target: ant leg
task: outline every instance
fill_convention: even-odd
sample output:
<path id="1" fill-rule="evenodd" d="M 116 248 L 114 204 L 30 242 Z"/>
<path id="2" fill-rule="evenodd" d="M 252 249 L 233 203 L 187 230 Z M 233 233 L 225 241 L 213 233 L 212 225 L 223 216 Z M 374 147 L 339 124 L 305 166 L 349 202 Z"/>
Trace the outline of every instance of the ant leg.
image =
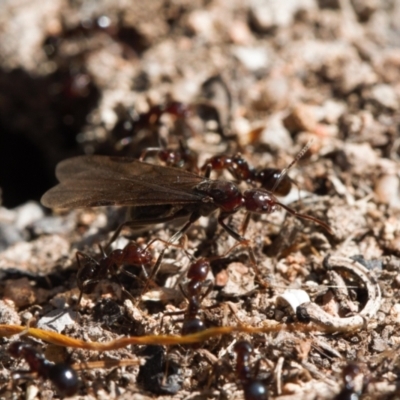
<path id="1" fill-rule="evenodd" d="M 137 299 L 123 287 L 123 285 L 118 277 L 115 273 L 115 270 L 112 275 L 113 275 L 117 283 L 120 287 L 122 293 L 123 293 L 128 296 L 127 297 L 131 299 L 134 305 Z M 126 275 L 136 279 L 140 279 L 123 268 L 121 270 L 122 273 L 126 274 Z"/>
<path id="2" fill-rule="evenodd" d="M 80 291 L 80 292 L 77 303 L 76 304 L 76 311 L 78 311 L 80 307 L 80 303 L 82 299 L 83 294 L 83 290 L 80 284 L 80 282 L 78 278 L 79 277 L 79 273 L 82 269 L 79 256 L 87 256 L 83 253 L 78 251 L 76 254 L 76 258 L 78 266 L 77 280 L 77 284 Z"/>
<path id="3" fill-rule="evenodd" d="M 194 259 L 190 253 L 189 254 L 185 247 L 187 246 L 187 239 L 186 237 L 183 245 L 182 242 L 183 242 L 181 239 L 181 242 L 177 244 L 171 243 L 171 239 L 168 241 L 158 238 L 154 238 L 145 246 L 144 250 L 146 250 L 154 243 L 158 241 L 164 244 L 168 247 L 170 246 L 181 249 L 185 254 L 188 258 L 190 260 Z M 182 239 L 182 238 L 183 237 L 179 238 Z"/>
<path id="4" fill-rule="evenodd" d="M 76 278 L 77 282 L 77 285 L 80 291 L 79 297 L 77 302 L 76 305 L 76 311 L 78 311 L 80 306 L 81 301 L 85 290 L 85 286 L 88 286 L 88 284 L 95 283 L 99 280 L 91 279 L 82 282 L 80 278 L 83 270 L 83 268 L 81 264 L 81 258 L 84 258 L 89 260 L 97 264 L 97 261 L 93 258 L 86 254 L 80 251 L 77 251 L 75 256 L 77 261 L 78 266 L 78 270 Z"/>
<path id="5" fill-rule="evenodd" d="M 180 282 L 179 284 L 179 288 L 181 292 L 185 299 L 189 302 L 189 297 L 190 297 L 188 293 L 186 291 L 184 287 Z"/>
<path id="6" fill-rule="evenodd" d="M 147 280 L 145 286 L 142 291 L 141 295 L 142 297 L 144 293 L 146 293 L 150 284 L 154 279 L 159 270 L 164 254 L 166 249 L 163 249 L 157 259 L 155 264 L 152 269 L 149 276 L 146 277 Z"/>
<path id="7" fill-rule="evenodd" d="M 211 280 L 207 280 L 203 282 L 202 286 L 205 287 L 207 286 L 207 288 L 205 292 L 201 295 L 200 299 L 200 303 L 210 294 L 214 287 L 214 285 L 212 281 Z M 219 305 L 218 303 L 215 305 Z"/>
<path id="8" fill-rule="evenodd" d="M 117 239 L 121 232 L 123 228 L 129 226 L 129 223 L 130 221 L 126 222 L 125 222 L 121 224 L 120 224 L 105 247 L 106 252 L 107 251 L 109 250 L 112 243 Z"/>
<path id="9" fill-rule="evenodd" d="M 224 219 L 230 216 L 232 214 L 229 214 L 221 213 L 219 217 L 218 218 L 218 222 L 229 235 L 239 242 L 244 244 L 244 245 L 249 243 L 249 240 L 240 235 L 240 234 L 227 225 L 224 221 Z"/>
<path id="10" fill-rule="evenodd" d="M 105 251 L 108 251 L 111 245 L 118 237 L 123 229 L 126 227 L 130 228 L 141 227 L 149 225 L 153 225 L 170 221 L 176 218 L 176 215 L 166 217 L 162 218 L 146 219 L 140 220 L 126 221 L 119 225 L 118 227 L 105 247 Z"/>
<path id="11" fill-rule="evenodd" d="M 177 315 L 181 315 L 185 313 L 185 311 L 183 310 L 179 311 L 164 313 L 161 319 L 160 326 L 160 331 L 162 330 L 163 326 L 164 317 L 169 316 Z M 171 322 L 174 324 L 178 322 L 183 322 L 184 320 L 182 319 L 178 319 L 180 320 L 172 320 Z"/>
<path id="12" fill-rule="evenodd" d="M 261 274 L 257 264 L 256 258 L 253 249 L 250 244 L 250 241 L 242 236 L 230 227 L 222 220 L 229 215 L 221 213 L 218 219 L 218 223 L 223 227 L 226 232 L 239 242 L 243 246 L 247 247 L 250 260 L 252 267 L 261 286 L 265 288 L 271 286 L 261 278 Z"/>
<path id="13" fill-rule="evenodd" d="M 249 221 L 250 223 L 251 214 L 248 212 L 246 215 L 244 220 L 242 224 L 241 230 L 241 234 L 244 235 L 245 235 L 246 232 L 248 227 Z"/>
<path id="14" fill-rule="evenodd" d="M 16 393 L 16 381 L 19 380 L 24 380 L 32 382 L 34 382 L 35 378 L 37 375 L 35 372 L 23 370 L 19 371 L 17 370 L 12 373 L 11 378 L 11 382 L 9 382 L 10 386 L 13 393 Z"/>
<path id="15" fill-rule="evenodd" d="M 139 158 L 139 161 L 143 162 L 147 156 L 152 155 L 150 154 L 155 154 L 161 150 L 163 149 L 160 147 L 150 147 L 145 149 L 144 149 Z"/>
<path id="16" fill-rule="evenodd" d="M 195 221 L 199 219 L 201 215 L 199 213 L 195 212 L 191 214 L 189 219 L 182 228 L 171 237 L 169 241 L 171 244 L 176 241 L 180 239 L 182 237 Z"/>
<path id="17" fill-rule="evenodd" d="M 171 215 L 166 217 L 138 220 L 126 221 L 119 226 L 110 239 L 105 248 L 106 251 L 108 251 L 110 246 L 117 238 L 121 232 L 123 228 L 127 227 L 131 228 L 148 226 L 171 221 L 177 218 L 177 215 Z M 201 215 L 197 212 L 193 212 L 190 216 L 189 220 L 179 231 L 175 233 L 167 243 L 170 245 L 175 241 L 181 238 L 181 237 L 197 219 L 199 219 Z"/>
<path id="18" fill-rule="evenodd" d="M 158 241 L 166 245 L 167 246 L 168 246 L 172 244 L 168 241 L 164 240 L 160 238 L 156 238 L 152 239 L 145 247 L 144 250 L 146 250 L 154 243 Z M 179 245 L 178 246 L 179 248 Z"/>
<path id="19" fill-rule="evenodd" d="M 209 179 L 211 174 L 212 169 L 212 165 L 209 163 L 208 163 L 204 166 L 203 166 L 201 170 L 205 169 L 204 170 L 204 177 L 207 179 Z"/>

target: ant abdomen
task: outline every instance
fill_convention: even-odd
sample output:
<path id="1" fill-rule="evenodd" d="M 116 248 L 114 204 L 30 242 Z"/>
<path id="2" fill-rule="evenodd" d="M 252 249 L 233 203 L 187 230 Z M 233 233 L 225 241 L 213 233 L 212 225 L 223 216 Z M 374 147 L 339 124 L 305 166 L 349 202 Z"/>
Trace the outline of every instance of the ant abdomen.
<path id="1" fill-rule="evenodd" d="M 255 175 L 255 179 L 254 180 L 260 183 L 261 187 L 279 196 L 284 196 L 288 195 L 291 190 L 292 186 L 292 181 L 290 177 L 282 174 L 282 170 L 273 168 L 267 168 L 259 170 Z"/>
<path id="2" fill-rule="evenodd" d="M 49 368 L 48 375 L 48 379 L 52 382 L 59 392 L 61 394 L 64 396 L 71 396 L 75 394 L 78 390 L 79 386 L 79 381 L 76 373 L 73 368 L 66 364 L 62 363 L 58 363 Z"/>
<path id="3" fill-rule="evenodd" d="M 186 335 L 198 333 L 206 329 L 206 325 L 205 325 L 204 321 L 196 317 L 197 318 L 194 318 L 186 319 L 183 323 L 182 327 L 181 332 L 182 335 Z"/>
<path id="4" fill-rule="evenodd" d="M 243 385 L 243 389 L 244 395 L 245 400 L 267 400 L 268 398 L 268 391 L 266 387 L 261 381 L 256 380 L 248 382 L 246 385 Z"/>

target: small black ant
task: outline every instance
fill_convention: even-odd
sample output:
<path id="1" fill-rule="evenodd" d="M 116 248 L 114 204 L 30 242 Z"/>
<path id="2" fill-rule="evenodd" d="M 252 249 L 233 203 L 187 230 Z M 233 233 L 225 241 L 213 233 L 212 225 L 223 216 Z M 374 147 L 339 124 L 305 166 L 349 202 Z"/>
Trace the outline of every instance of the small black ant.
<path id="1" fill-rule="evenodd" d="M 14 358 L 23 358 L 29 366 L 30 370 L 25 373 L 17 373 L 14 375 L 14 379 L 19 379 L 23 378 L 30 373 L 37 373 L 37 375 L 43 379 L 49 379 L 57 389 L 60 395 L 65 396 L 71 396 L 77 393 L 79 386 L 79 379 L 74 369 L 66 363 L 53 363 L 47 360 L 42 353 L 41 353 L 31 345 L 20 341 L 16 341 L 10 344 L 7 351 Z"/>
<path id="2" fill-rule="evenodd" d="M 361 371 L 360 367 L 356 364 L 350 363 L 344 367 L 342 371 L 342 375 L 344 383 L 344 387 L 342 389 L 339 394 L 334 397 L 334 400 L 358 400 L 360 395 L 361 395 L 360 388 L 357 388 L 356 378 L 360 375 Z"/>
<path id="3" fill-rule="evenodd" d="M 180 285 L 181 292 L 188 301 L 188 306 L 184 316 L 181 334 L 184 335 L 196 333 L 205 329 L 205 325 L 203 320 L 199 318 L 200 308 L 201 310 L 201 304 L 205 297 L 207 297 L 213 288 L 212 282 L 210 280 L 206 280 L 208 274 L 210 270 L 210 264 L 208 260 L 204 258 L 200 258 L 190 265 L 187 275 L 189 282 L 184 286 Z M 203 288 L 207 288 L 204 291 Z"/>
<path id="4" fill-rule="evenodd" d="M 165 250 L 162 251 L 153 266 L 153 257 L 148 248 L 153 241 L 149 245 L 144 248 L 140 247 L 136 242 L 130 242 L 122 249 L 117 249 L 112 251 L 107 255 L 101 246 L 102 258 L 97 260 L 79 251 L 75 254 L 79 268 L 77 275 L 77 283 L 80 293 L 77 305 L 79 306 L 84 293 L 89 293 L 93 291 L 98 282 L 108 277 L 108 275 L 116 276 L 118 269 L 123 273 L 129 276 L 133 275 L 123 267 L 125 265 L 140 266 L 148 282 L 154 277 L 161 263 Z M 152 266 L 150 277 L 146 269 Z M 81 263 L 82 258 L 87 260 L 82 267 Z M 147 283 L 143 292 L 147 290 Z"/>
<path id="5" fill-rule="evenodd" d="M 208 274 L 210 270 L 210 264 L 208 260 L 204 258 L 200 258 L 192 263 L 189 268 L 187 274 L 187 278 L 190 280 L 184 285 L 179 285 L 181 291 L 183 295 L 188 302 L 188 305 L 186 311 L 179 311 L 166 314 L 164 315 L 173 315 L 184 314 L 183 323 L 181 330 L 181 335 L 187 335 L 197 333 L 203 331 L 206 327 L 203 320 L 199 316 L 201 308 L 201 304 L 205 297 L 207 297 L 213 288 L 212 282 L 210 280 L 206 280 Z"/>
<path id="6" fill-rule="evenodd" d="M 268 390 L 264 383 L 253 376 L 257 374 L 254 374 L 251 370 L 251 368 L 249 364 L 251 355 L 253 351 L 253 348 L 249 342 L 243 340 L 237 342 L 234 347 L 237 356 L 236 365 L 236 374 L 238 379 L 243 387 L 244 395 L 245 400 L 268 400 Z"/>

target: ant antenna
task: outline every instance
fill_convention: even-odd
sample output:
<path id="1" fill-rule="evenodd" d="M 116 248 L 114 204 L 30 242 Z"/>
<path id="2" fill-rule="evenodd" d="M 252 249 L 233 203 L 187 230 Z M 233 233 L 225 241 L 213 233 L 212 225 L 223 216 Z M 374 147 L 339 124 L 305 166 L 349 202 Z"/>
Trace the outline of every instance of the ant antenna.
<path id="1" fill-rule="evenodd" d="M 304 155 L 310 148 L 313 142 L 312 138 L 300 151 L 296 156 L 290 163 L 286 168 L 282 169 L 281 173 L 280 173 L 279 177 L 272 188 L 271 192 L 274 193 L 276 189 L 277 188 L 284 177 L 288 172 L 293 165 L 301 159 Z"/>

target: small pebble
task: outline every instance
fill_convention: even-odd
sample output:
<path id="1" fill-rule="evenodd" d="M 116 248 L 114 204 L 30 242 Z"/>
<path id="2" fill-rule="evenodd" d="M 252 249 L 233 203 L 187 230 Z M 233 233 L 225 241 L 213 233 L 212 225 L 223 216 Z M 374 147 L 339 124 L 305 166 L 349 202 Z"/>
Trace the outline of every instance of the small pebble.
<path id="1" fill-rule="evenodd" d="M 13 301 L 17 309 L 20 308 L 26 307 L 35 303 L 36 299 L 35 291 L 30 282 L 26 277 L 18 279 L 5 281 L 4 298 L 8 299 Z"/>
<path id="2" fill-rule="evenodd" d="M 76 311 L 73 311 L 69 309 L 55 309 L 45 315 L 38 321 L 37 326 L 39 329 L 50 330 L 61 333 L 66 327 L 74 324 L 78 321 L 79 315 Z"/>
<path id="3" fill-rule="evenodd" d="M 21 319 L 15 307 L 15 303 L 11 301 L 4 300 L 0 300 L 0 324 L 11 324 L 20 325 L 21 323 Z"/>
<path id="4" fill-rule="evenodd" d="M 17 214 L 15 222 L 16 227 L 21 230 L 26 228 L 26 227 L 34 222 L 39 220 L 44 217 L 44 212 L 42 208 L 38 203 L 30 201 L 16 208 Z"/>
<path id="5" fill-rule="evenodd" d="M 290 25 L 293 21 L 295 14 L 300 10 L 305 10 L 315 8 L 315 2 L 312 0 L 285 0 L 284 2 L 277 0 L 273 1 L 257 0 L 252 0 L 250 4 L 250 21 L 257 30 L 264 32 L 276 27 L 282 27 Z"/>
<path id="6" fill-rule="evenodd" d="M 376 84 L 371 90 L 371 96 L 372 100 L 376 101 L 380 106 L 393 110 L 398 109 L 399 105 L 399 101 L 396 94 L 395 90 L 390 85 L 384 84 Z"/>
<path id="7" fill-rule="evenodd" d="M 314 110 L 314 108 L 303 104 L 299 104 L 294 107 L 290 113 L 283 121 L 284 126 L 288 130 L 293 134 L 303 131 L 313 132 L 317 126 L 317 122 Z"/>
<path id="8" fill-rule="evenodd" d="M 251 47 L 237 46 L 233 49 L 233 53 L 237 58 L 247 69 L 251 71 L 255 71 L 268 68 L 270 64 L 270 57 L 269 52 L 265 46 L 261 47 Z"/>
<path id="9" fill-rule="evenodd" d="M 375 185 L 374 191 L 376 196 L 376 200 L 381 203 L 390 205 L 391 206 L 400 206 L 399 191 L 399 180 L 397 176 L 392 174 L 388 174 L 380 177 Z"/>

